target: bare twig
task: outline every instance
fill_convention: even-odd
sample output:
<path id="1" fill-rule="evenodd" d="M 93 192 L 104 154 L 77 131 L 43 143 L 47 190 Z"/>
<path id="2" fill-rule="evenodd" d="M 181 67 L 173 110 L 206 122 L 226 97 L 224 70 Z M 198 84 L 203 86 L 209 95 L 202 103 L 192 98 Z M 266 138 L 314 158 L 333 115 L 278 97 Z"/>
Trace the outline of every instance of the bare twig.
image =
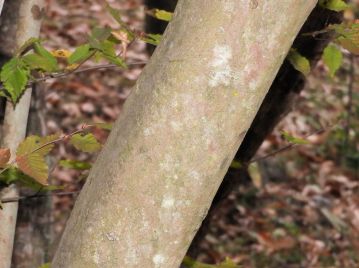
<path id="1" fill-rule="evenodd" d="M 0 201 L 2 204 L 7 203 L 17 202 L 29 199 L 37 198 L 41 198 L 51 196 L 61 196 L 72 195 L 76 195 L 81 191 L 72 191 L 70 192 L 53 192 L 42 194 L 37 193 L 33 195 L 22 196 L 10 198 L 5 198 L 0 200 Z"/>
<path id="2" fill-rule="evenodd" d="M 300 144 L 290 143 L 290 144 L 276 150 L 266 155 L 255 158 L 250 161 L 249 161 L 247 165 L 252 163 L 260 161 L 276 155 L 283 152 L 298 146 L 302 145 L 304 144 Z M 320 134 L 332 129 L 334 127 L 338 125 L 340 123 L 336 123 L 336 124 L 331 125 L 317 130 L 305 136 L 304 139 L 317 134 Z"/>

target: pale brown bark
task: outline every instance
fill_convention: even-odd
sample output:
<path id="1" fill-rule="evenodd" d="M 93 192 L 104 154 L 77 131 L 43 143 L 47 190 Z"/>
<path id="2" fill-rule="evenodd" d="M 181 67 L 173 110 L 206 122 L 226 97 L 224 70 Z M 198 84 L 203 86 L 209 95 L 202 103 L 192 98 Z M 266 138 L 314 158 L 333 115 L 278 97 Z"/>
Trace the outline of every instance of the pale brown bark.
<path id="1" fill-rule="evenodd" d="M 1 147 L 10 148 L 12 159 L 15 155 L 16 149 L 19 143 L 24 139 L 26 131 L 28 113 L 31 99 L 31 89 L 28 89 L 15 107 L 9 102 L 6 105 L 5 117 L 3 126 L 2 128 Z M 17 9 L 11 11 L 18 14 L 13 22 L 16 26 L 14 44 L 13 49 L 19 47 L 27 40 L 32 37 L 38 37 L 40 29 L 41 17 L 34 15 L 34 8 L 41 10 L 44 6 L 44 0 L 23 0 L 21 1 L 12 1 L 18 3 Z M 0 267 L 5 268 L 10 267 L 15 229 L 18 205 L 17 203 L 8 203 L 3 205 L 4 209 L 0 211 L 0 241 Z M 18 194 L 15 187 L 11 185 L 11 187 L 3 189 L 0 195 L 3 198 L 6 192 L 6 197 L 16 197 Z"/>
<path id="2" fill-rule="evenodd" d="M 122 116 L 116 123 L 106 145 L 100 155 L 76 204 L 51 267 L 167 267 L 178 267 L 194 235 L 205 215 L 218 187 L 295 37 L 316 2 L 312 0 L 285 0 L 281 1 L 229 0 L 197 1 L 181 0 L 178 4 L 174 18 L 167 29 L 163 40 L 136 85 L 125 106 Z"/>
<path id="3" fill-rule="evenodd" d="M 0 16 L 1 14 L 4 2 L 4 0 L 0 0 Z"/>

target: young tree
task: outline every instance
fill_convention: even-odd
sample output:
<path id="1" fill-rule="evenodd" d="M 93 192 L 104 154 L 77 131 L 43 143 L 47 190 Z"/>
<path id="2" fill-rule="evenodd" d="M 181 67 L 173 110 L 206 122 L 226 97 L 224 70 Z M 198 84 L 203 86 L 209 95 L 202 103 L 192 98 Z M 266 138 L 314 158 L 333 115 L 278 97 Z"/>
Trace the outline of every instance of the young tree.
<path id="1" fill-rule="evenodd" d="M 311 0 L 260 1 L 254 0 L 238 1 L 234 0 L 192 1 L 181 0 L 178 4 L 175 15 L 166 32 L 163 40 L 136 85 L 132 94 L 127 101 L 122 117 L 118 120 L 102 152 L 93 168 L 71 216 L 51 267 L 178 267 L 196 231 L 199 226 L 228 167 L 293 41 L 300 28 L 317 1 Z"/>
<path id="2" fill-rule="evenodd" d="M 44 4 L 44 0 L 13 0 L 5 3 L 3 12 L 11 15 L 2 19 L 2 26 L 1 39 L 2 43 L 1 52 L 7 54 L 11 54 L 31 37 L 38 37 L 40 30 L 42 11 Z M 31 95 L 31 89 L 28 89 L 23 95 L 15 107 L 11 102 L 7 102 L 1 137 L 1 147 L 9 148 L 12 156 L 15 156 L 16 149 L 21 141 L 25 138 L 28 114 L 30 105 Z M 0 266 L 5 268 L 10 267 L 13 245 L 18 207 L 18 203 L 12 203 L 4 207 L 0 212 L 0 221 L 2 227 L 0 231 Z M 9 198 L 16 197 L 18 194 L 16 187 L 12 185 L 1 190 L 1 194 L 2 198 Z M 0 10 L 3 5 L 3 1 L 0 1 Z"/>

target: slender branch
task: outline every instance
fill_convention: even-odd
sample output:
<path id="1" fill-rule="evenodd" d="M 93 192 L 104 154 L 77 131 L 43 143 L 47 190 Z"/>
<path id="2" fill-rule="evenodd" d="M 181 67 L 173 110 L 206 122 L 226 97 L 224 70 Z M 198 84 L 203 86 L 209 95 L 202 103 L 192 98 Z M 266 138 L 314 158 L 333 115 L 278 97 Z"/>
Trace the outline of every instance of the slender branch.
<path id="1" fill-rule="evenodd" d="M 248 165 L 252 163 L 260 161 L 276 155 L 283 152 L 298 146 L 302 145 L 304 144 L 300 144 L 290 143 L 290 144 L 276 150 L 263 156 L 258 157 L 253 159 L 246 164 Z M 329 130 L 338 125 L 340 123 L 336 123 L 336 124 L 331 125 L 324 128 L 324 127 L 313 132 L 305 136 L 304 135 L 304 139 L 317 134 L 320 134 Z"/>
<path id="2" fill-rule="evenodd" d="M 5 198 L 0 200 L 0 203 L 4 204 L 5 203 L 18 202 L 24 200 L 36 198 L 41 198 L 51 196 L 60 196 L 75 195 L 79 194 L 80 191 L 73 191 L 69 192 L 54 192 L 42 194 L 39 194 L 37 193 L 33 195 L 22 196 L 11 198 Z"/>
<path id="3" fill-rule="evenodd" d="M 31 151 L 21 156 L 23 157 L 27 156 L 40 150 L 47 146 L 60 142 L 67 139 L 76 134 L 81 133 L 87 130 L 88 128 L 95 127 L 95 125 L 83 125 L 81 128 L 81 129 L 74 131 L 71 133 L 70 134 L 66 134 L 57 139 L 45 143 Z M 0 174 L 4 173 L 7 170 L 13 165 L 16 163 L 17 158 L 15 157 L 5 168 L 0 171 Z"/>
<path id="4" fill-rule="evenodd" d="M 74 71 L 68 72 L 64 72 L 52 74 L 47 75 L 43 77 L 32 79 L 27 85 L 27 87 L 29 87 L 36 83 L 45 81 L 49 79 L 59 78 L 68 76 L 72 74 L 75 74 L 90 71 L 102 69 L 116 68 L 120 68 L 120 67 L 114 64 L 102 64 L 104 65 L 100 65 L 82 68 Z M 146 62 L 148 61 L 139 61 L 137 62 L 133 62 L 127 63 L 127 66 L 143 65 L 148 63 Z M 0 87 L 0 91 L 4 89 L 4 87 L 1 83 Z"/>

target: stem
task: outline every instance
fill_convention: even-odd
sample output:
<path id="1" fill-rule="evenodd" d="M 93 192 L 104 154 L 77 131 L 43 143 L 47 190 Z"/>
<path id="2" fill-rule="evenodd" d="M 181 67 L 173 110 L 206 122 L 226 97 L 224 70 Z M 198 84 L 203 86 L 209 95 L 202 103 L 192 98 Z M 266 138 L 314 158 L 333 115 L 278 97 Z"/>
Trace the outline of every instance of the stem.
<path id="1" fill-rule="evenodd" d="M 266 155 L 255 158 L 250 161 L 249 161 L 247 165 L 252 163 L 260 161 L 276 155 L 283 152 L 295 147 L 302 145 L 303 144 L 298 144 L 292 143 L 288 145 L 287 145 Z M 320 134 L 329 130 L 338 125 L 340 123 L 335 123 L 337 124 L 334 124 L 325 128 L 322 128 L 317 130 L 312 133 L 308 134 L 309 135 L 304 136 L 304 139 L 317 134 Z"/>
<path id="2" fill-rule="evenodd" d="M 4 204 L 5 203 L 17 202 L 28 199 L 39 198 L 51 196 L 58 196 L 75 195 L 77 194 L 81 191 L 72 191 L 70 192 L 56 192 L 43 194 L 39 194 L 37 193 L 33 195 L 22 196 L 11 198 L 5 198 L 0 200 L 0 202 Z"/>
<path id="3" fill-rule="evenodd" d="M 116 68 L 120 68 L 120 67 L 114 64 L 102 64 L 104 65 L 100 65 L 78 69 L 74 71 L 68 72 L 64 72 L 52 74 L 47 75 L 43 77 L 33 79 L 28 82 L 27 87 L 29 87 L 36 83 L 45 81 L 49 79 L 65 77 L 70 75 L 73 74 L 85 72 L 95 70 L 101 69 Z M 129 66 L 142 65 L 147 64 L 147 61 L 139 61 L 137 62 L 132 62 L 126 64 Z M 4 89 L 4 87 L 1 83 L 0 87 L 0 91 Z"/>

